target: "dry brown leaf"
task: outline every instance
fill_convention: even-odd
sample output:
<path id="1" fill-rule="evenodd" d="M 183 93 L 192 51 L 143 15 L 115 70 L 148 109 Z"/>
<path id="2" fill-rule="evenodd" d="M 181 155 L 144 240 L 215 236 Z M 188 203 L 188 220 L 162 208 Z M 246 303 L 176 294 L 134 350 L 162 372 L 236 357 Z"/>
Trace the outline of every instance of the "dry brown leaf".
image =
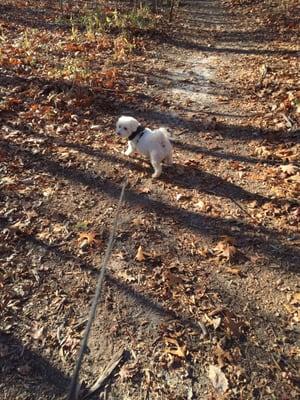
<path id="1" fill-rule="evenodd" d="M 296 309 L 289 304 L 284 304 L 284 306 L 288 313 L 293 314 L 294 314 L 295 310 Z"/>
<path id="2" fill-rule="evenodd" d="M 255 154 L 259 156 L 265 157 L 269 157 L 272 153 L 272 151 L 271 151 L 265 146 L 260 146 L 255 149 Z"/>
<path id="3" fill-rule="evenodd" d="M 209 368 L 208 372 L 208 376 L 215 390 L 221 393 L 225 393 L 227 391 L 228 387 L 228 381 L 225 375 L 219 366 L 210 365 Z"/>
<path id="4" fill-rule="evenodd" d="M 196 208 L 201 211 L 205 210 L 206 205 L 205 204 L 202 200 L 199 200 L 195 205 Z"/>
<path id="5" fill-rule="evenodd" d="M 230 238 L 225 238 L 224 240 L 220 241 L 214 249 L 214 250 L 220 258 L 221 257 L 228 259 L 226 260 L 231 260 L 237 253 L 237 249 L 232 243 Z"/>
<path id="6" fill-rule="evenodd" d="M 145 256 L 143 251 L 142 246 L 139 246 L 137 253 L 135 257 L 136 260 L 140 262 L 144 261 L 145 260 Z"/>
<path id="7" fill-rule="evenodd" d="M 215 330 L 219 327 L 222 321 L 223 320 L 219 317 L 215 318 L 211 318 L 206 314 L 205 313 L 205 317 L 208 323 L 208 324 L 213 326 Z"/>
<path id="8" fill-rule="evenodd" d="M 168 346 L 164 351 L 167 353 L 177 356 L 181 358 L 185 358 L 187 354 L 187 352 L 186 345 L 180 346 L 177 340 L 173 338 L 169 338 L 167 337 L 164 339 L 167 344 L 172 346 Z"/>
<path id="9" fill-rule="evenodd" d="M 300 183 L 300 175 L 298 172 L 297 174 L 289 177 L 288 180 L 293 182 Z"/>
<path id="10" fill-rule="evenodd" d="M 252 208 L 256 208 L 258 206 L 258 202 L 255 200 L 253 201 L 249 203 L 248 202 L 248 206 Z"/>
<path id="11" fill-rule="evenodd" d="M 140 193 L 149 194 L 151 191 L 152 190 L 148 187 L 144 187 L 140 189 Z"/>
<path id="12" fill-rule="evenodd" d="M 215 353 L 216 355 L 218 360 L 218 364 L 220 368 L 223 368 L 226 362 L 232 363 L 233 359 L 230 353 L 224 350 L 223 349 L 220 345 L 219 343 L 218 343 L 215 349 Z"/>
<path id="13" fill-rule="evenodd" d="M 168 283 L 174 286 L 177 285 L 182 284 L 184 282 L 182 278 L 181 277 L 176 275 L 170 271 L 168 270 L 167 269 L 163 275 L 166 281 L 168 281 Z"/>
<path id="14" fill-rule="evenodd" d="M 281 171 L 289 175 L 293 175 L 297 173 L 299 170 L 300 169 L 296 166 L 292 164 L 287 164 L 289 165 L 281 165 L 278 167 L 282 170 Z"/>
<path id="15" fill-rule="evenodd" d="M 81 232 L 80 234 L 79 232 L 78 242 L 81 248 L 82 247 L 89 246 L 91 245 L 98 244 L 101 242 L 97 239 L 96 238 L 97 234 L 94 232 Z"/>
<path id="16" fill-rule="evenodd" d="M 296 292 L 298 293 L 294 293 L 290 302 L 292 305 L 299 304 L 300 304 L 300 292 Z"/>
<path id="17" fill-rule="evenodd" d="M 219 317 L 211 319 L 212 324 L 215 330 L 220 326 L 221 322 L 221 318 Z"/>
<path id="18" fill-rule="evenodd" d="M 237 275 L 241 276 L 242 274 L 242 273 L 241 269 L 237 268 L 232 268 L 228 267 L 227 269 L 226 267 L 226 272 L 231 273 L 229 274 Z"/>
<path id="19" fill-rule="evenodd" d="M 126 364 L 122 366 L 119 372 L 119 376 L 122 382 L 127 381 L 133 377 L 137 372 L 138 370 L 138 366 L 136 361 L 130 364 Z"/>
<path id="20" fill-rule="evenodd" d="M 240 337 L 242 333 L 241 329 L 243 326 L 244 325 L 240 322 L 234 320 L 236 319 L 233 313 L 228 310 L 224 309 L 223 310 L 224 316 L 223 320 L 223 324 L 225 328 L 229 334 L 238 338 Z"/>
<path id="21" fill-rule="evenodd" d="M 180 193 L 176 195 L 176 200 L 179 201 L 184 201 L 188 200 L 193 196 L 189 195 L 183 194 Z"/>
<path id="22" fill-rule="evenodd" d="M 31 332 L 31 335 L 33 339 L 38 340 L 42 340 L 44 337 L 44 327 L 40 327 L 40 329 L 37 324 L 35 324 Z"/>

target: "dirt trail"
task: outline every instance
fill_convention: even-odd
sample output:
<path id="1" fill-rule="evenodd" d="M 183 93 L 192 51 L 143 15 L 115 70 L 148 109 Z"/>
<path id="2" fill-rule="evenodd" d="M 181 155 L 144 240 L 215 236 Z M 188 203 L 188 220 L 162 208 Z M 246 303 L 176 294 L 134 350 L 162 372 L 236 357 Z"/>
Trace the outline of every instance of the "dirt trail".
<path id="1" fill-rule="evenodd" d="M 278 44 L 256 24 L 255 16 L 224 7 L 218 0 L 186 2 L 180 13 L 178 30 L 160 38 L 152 37 L 144 62 L 133 65 L 130 72 L 145 99 L 136 105 L 116 99 L 110 116 L 104 118 L 105 134 L 87 136 L 84 142 L 75 141 L 77 127 L 70 138 L 52 137 L 51 145 L 72 149 L 73 164 L 59 157 L 51 159 L 46 152 L 34 152 L 35 140 L 43 143 L 43 137 L 26 130 L 26 137 L 35 136 L 27 147 L 7 143 L 5 149 L 16 153 L 26 168 L 42 175 L 44 180 L 56 178 L 51 201 L 36 199 L 27 203 L 28 210 L 34 202 L 37 215 L 45 217 L 58 228 L 63 222 L 70 232 L 83 226 L 100 234 L 96 238 L 104 249 L 123 177 L 128 176 L 129 184 L 118 236 L 109 271 L 105 292 L 99 308 L 82 374 L 82 382 L 89 386 L 96 380 L 112 357 L 121 348 L 128 350 L 128 356 L 120 370 L 106 386 L 99 398 L 118 399 L 192 399 L 211 400 L 217 397 L 208 377 L 209 364 L 221 367 L 228 384 L 227 399 L 297 399 L 296 361 L 297 337 L 295 306 L 297 302 L 299 251 L 295 220 L 297 200 L 287 189 L 285 197 L 274 192 L 275 172 L 282 162 L 256 151 L 265 144 L 271 132 L 259 123 L 267 107 L 254 92 L 256 66 L 266 62 L 275 65 L 296 57 L 296 51 L 282 41 Z M 78 239 L 70 234 L 62 241 L 47 244 L 46 237 L 23 234 L 18 241 L 20 253 L 27 264 L 20 260 L 20 265 L 38 265 L 38 284 L 24 300 L 24 320 L 20 325 L 17 336 L 26 338 L 28 347 L 20 358 L 23 344 L 13 337 L 2 339 L 3 345 L 14 349 L 13 357 L 6 369 L 4 386 L 9 388 L 5 398 L 36 399 L 63 398 L 70 378 L 89 303 L 93 294 L 100 255 L 92 251 L 78 250 Z M 154 181 L 148 164 L 140 159 L 128 159 L 120 153 L 126 145 L 112 134 L 113 122 L 122 113 L 131 113 L 148 126 L 166 125 L 172 130 L 174 137 L 175 164 L 164 168 L 161 179 Z M 32 343 L 32 316 L 47 326 L 48 335 L 40 348 Z M 135 259 L 139 245 L 144 250 L 144 260 Z M 8 131 L 12 142 L 20 131 Z M 208 330 L 205 337 L 201 324 Z"/>
<path id="2" fill-rule="evenodd" d="M 289 341 L 292 355 L 296 333 L 286 327 L 285 304 L 298 287 L 295 276 L 299 254 L 292 244 L 296 239 L 293 233 L 288 237 L 273 225 L 274 219 L 261 223 L 253 216 L 253 207 L 268 207 L 276 202 L 263 180 L 254 182 L 246 177 L 269 164 L 254 155 L 254 150 L 264 139 L 264 133 L 253 122 L 253 118 L 262 113 L 263 107 L 243 85 L 243 76 L 253 73 L 251 62 L 247 65 L 253 56 L 272 58 L 272 46 L 253 34 L 245 22 L 245 16 L 225 11 L 221 4 L 215 1 L 187 2 L 182 12 L 185 29 L 153 51 L 153 59 L 148 60 L 151 66 L 147 71 L 145 93 L 160 100 L 159 105 L 151 102 L 146 113 L 141 109 L 140 116 L 149 123 L 164 124 L 172 128 L 177 140 L 175 162 L 159 183 L 150 182 L 145 175 L 140 185 L 150 191 L 149 199 L 140 200 L 142 215 L 158 230 L 157 234 L 147 231 L 137 233 L 133 241 L 159 253 L 162 258 L 162 269 L 157 266 L 144 269 L 145 276 L 135 284 L 135 268 L 119 262 L 113 269 L 126 278 L 143 297 L 111 290 L 116 307 L 113 315 L 105 314 L 108 318 L 117 318 L 121 332 L 119 340 L 122 344 L 127 328 L 127 343 L 133 352 L 132 369 L 128 373 L 132 380 L 130 384 L 125 377 L 120 387 L 112 386 L 111 398 L 144 398 L 165 398 L 164 392 L 179 398 L 209 399 L 211 395 L 211 387 L 207 377 L 207 365 L 217 358 L 214 342 L 220 340 L 222 350 L 233 354 L 228 372 L 232 380 L 231 398 L 272 398 L 273 393 L 277 396 L 296 396 L 296 391 L 281 387 L 281 378 L 276 378 L 272 371 L 277 368 L 278 353 L 273 353 L 277 340 Z M 225 312 L 215 314 L 226 319 L 226 310 L 237 318 L 228 329 L 239 330 L 244 323 L 245 334 L 224 336 L 210 330 L 210 345 L 202 335 L 201 330 L 195 328 L 198 318 L 205 322 L 206 301 L 195 304 L 202 310 L 202 318 L 196 311 L 188 312 L 188 302 L 180 305 L 166 301 L 161 304 L 150 281 L 147 291 L 149 275 L 154 274 L 160 285 L 167 285 L 171 292 L 188 270 L 191 274 L 185 284 L 206 287 L 208 299 L 216 309 L 224 307 Z M 161 329 L 167 319 L 174 319 L 173 308 L 180 326 L 170 331 L 188 344 L 195 356 L 186 369 L 179 363 L 178 368 L 166 368 L 167 360 L 159 356 L 162 344 L 157 338 L 169 335 Z M 233 262 L 222 266 L 222 262 L 201 257 L 201 252 L 193 251 L 193 243 L 196 248 L 210 249 L 224 237 L 230 238 L 241 254 Z M 117 342 L 106 335 L 107 326 L 101 314 L 96 330 L 107 340 L 105 347 L 112 356 Z M 160 275 L 166 267 L 181 277 L 172 282 Z M 140 370 L 150 371 L 149 383 L 142 380 L 142 387 L 137 388 Z M 97 332 L 93 339 L 93 345 L 101 353 L 102 345 Z M 121 112 L 138 114 L 139 110 L 124 107 Z M 206 212 L 212 208 L 213 212 L 208 216 Z M 162 311 L 157 309 L 157 299 Z M 182 308 L 183 317 L 177 313 Z"/>

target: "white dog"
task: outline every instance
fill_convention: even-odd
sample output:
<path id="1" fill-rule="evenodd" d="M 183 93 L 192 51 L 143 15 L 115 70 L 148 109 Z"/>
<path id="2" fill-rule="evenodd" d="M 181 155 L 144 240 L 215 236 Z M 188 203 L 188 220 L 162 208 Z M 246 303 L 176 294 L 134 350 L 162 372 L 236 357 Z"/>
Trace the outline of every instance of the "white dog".
<path id="1" fill-rule="evenodd" d="M 171 138 L 169 133 L 164 127 L 153 131 L 147 128 L 144 128 L 137 120 L 132 117 L 126 116 L 121 116 L 116 124 L 117 134 L 128 139 L 128 147 L 124 154 L 129 156 L 130 155 L 137 151 L 145 156 L 149 158 L 154 170 L 152 177 L 156 178 L 160 176 L 162 171 L 162 162 L 165 161 L 169 164 L 172 164 L 172 146 L 170 142 Z"/>

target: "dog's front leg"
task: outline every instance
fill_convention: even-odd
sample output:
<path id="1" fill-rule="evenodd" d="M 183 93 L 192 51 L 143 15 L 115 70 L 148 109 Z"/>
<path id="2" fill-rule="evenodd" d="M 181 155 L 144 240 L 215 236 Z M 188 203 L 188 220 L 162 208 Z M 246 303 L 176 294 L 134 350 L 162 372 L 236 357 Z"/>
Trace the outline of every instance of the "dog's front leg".
<path id="1" fill-rule="evenodd" d="M 135 150 L 135 146 L 130 140 L 128 143 L 128 147 L 126 151 L 123 153 L 127 156 L 129 156 L 133 154 Z"/>

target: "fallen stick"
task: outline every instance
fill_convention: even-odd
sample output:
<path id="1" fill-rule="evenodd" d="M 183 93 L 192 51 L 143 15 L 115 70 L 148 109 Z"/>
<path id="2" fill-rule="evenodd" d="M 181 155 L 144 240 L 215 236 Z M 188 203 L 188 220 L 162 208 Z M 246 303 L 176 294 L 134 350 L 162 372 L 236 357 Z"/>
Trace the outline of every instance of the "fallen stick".
<path id="1" fill-rule="evenodd" d="M 113 356 L 113 357 L 110 362 L 105 369 L 102 374 L 97 380 L 91 388 L 90 388 L 88 393 L 83 397 L 82 396 L 82 400 L 84 400 L 88 398 L 92 395 L 98 390 L 99 390 L 104 383 L 110 376 L 121 361 L 123 359 L 125 352 L 125 350 L 123 349 Z"/>

